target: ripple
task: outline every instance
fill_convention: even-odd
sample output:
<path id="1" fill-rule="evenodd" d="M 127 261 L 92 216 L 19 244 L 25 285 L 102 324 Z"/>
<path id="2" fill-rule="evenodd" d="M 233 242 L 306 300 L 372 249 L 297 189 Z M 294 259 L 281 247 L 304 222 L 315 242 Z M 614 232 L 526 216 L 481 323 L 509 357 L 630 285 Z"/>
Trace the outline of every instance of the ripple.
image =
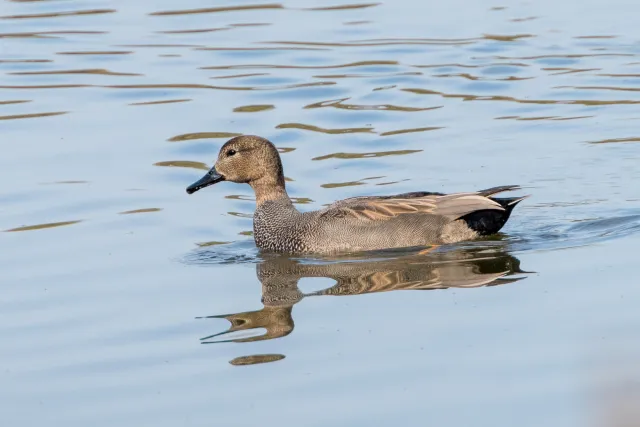
<path id="1" fill-rule="evenodd" d="M 82 222 L 82 220 L 76 220 L 72 221 L 68 221 L 49 223 L 39 224 L 19 227 L 6 230 L 4 232 L 12 232 L 29 231 L 53 228 L 70 225 L 76 224 Z"/>
<path id="2" fill-rule="evenodd" d="M 165 43 L 159 43 L 155 44 L 150 43 L 146 44 L 128 44 L 116 45 L 116 47 L 123 47 L 146 48 L 195 48 L 202 47 L 202 45 L 186 44 L 177 44 L 173 43 L 169 44 Z"/>
<path id="3" fill-rule="evenodd" d="M 154 166 L 169 167 L 173 167 L 190 168 L 195 169 L 204 170 L 208 171 L 210 168 L 205 163 L 193 161 L 179 160 L 174 160 L 172 161 L 165 161 L 157 162 L 153 164 Z"/>
<path id="4" fill-rule="evenodd" d="M 70 185 L 85 184 L 89 183 L 89 181 L 79 180 L 67 180 L 63 181 L 59 181 L 49 182 L 42 183 L 42 185 Z"/>
<path id="5" fill-rule="evenodd" d="M 229 215 L 236 217 L 242 218 L 246 218 L 250 219 L 253 218 L 253 214 L 249 213 L 235 212 L 228 212 Z"/>
<path id="6" fill-rule="evenodd" d="M 628 236 L 634 233 L 640 232 L 640 214 L 605 218 L 587 219 L 574 223 L 559 233 L 559 239 L 555 242 L 555 249 L 561 249 L 567 247 L 578 245 L 586 245 L 616 238 Z"/>
<path id="7" fill-rule="evenodd" d="M 211 77 L 211 79 L 229 79 L 240 78 L 249 77 L 260 76 L 264 76 L 271 75 L 268 73 L 248 73 L 246 74 L 236 74 L 232 75 L 222 76 Z"/>
<path id="8" fill-rule="evenodd" d="M 466 68 L 486 68 L 502 66 L 519 67 L 530 67 L 530 64 L 509 62 L 505 63 L 500 63 L 490 62 L 492 63 L 474 65 L 474 64 L 448 63 L 429 64 L 417 65 L 413 65 L 413 67 L 420 68 L 445 68 L 449 67 Z"/>
<path id="9" fill-rule="evenodd" d="M 212 246 L 223 245 L 231 243 L 232 242 L 224 241 L 210 241 L 206 242 L 199 242 L 195 244 L 199 247 L 207 247 Z"/>
<path id="10" fill-rule="evenodd" d="M 554 73 L 551 73 L 551 75 L 558 75 L 578 73 L 594 71 L 598 71 L 602 69 L 598 68 L 586 68 L 582 69 L 563 67 L 554 67 L 550 68 L 542 68 L 542 70 L 549 71 L 558 71 Z"/>
<path id="11" fill-rule="evenodd" d="M 313 46 L 336 47 L 361 47 L 411 45 L 467 45 L 476 43 L 479 38 L 472 38 L 470 39 L 375 39 L 351 41 L 339 42 L 323 42 L 301 41 L 266 41 L 258 43 L 300 46 Z"/>
<path id="12" fill-rule="evenodd" d="M 486 95 L 460 94 L 449 94 L 433 90 L 418 88 L 404 88 L 400 90 L 420 95 L 436 95 L 445 98 L 459 98 L 465 101 L 496 101 L 513 102 L 525 104 L 550 104 L 583 105 L 591 106 L 602 105 L 611 105 L 640 104 L 639 100 L 565 100 L 521 99 L 509 96 L 495 95 L 496 96 Z"/>
<path id="13" fill-rule="evenodd" d="M 324 188 L 337 188 L 355 186 L 365 185 L 365 183 L 360 181 L 351 181 L 347 182 L 333 183 L 322 184 L 321 187 Z"/>
<path id="14" fill-rule="evenodd" d="M 24 114 L 12 115 L 0 116 L 0 120 L 9 120 L 22 119 L 37 118 L 54 116 L 66 114 L 70 112 L 61 111 L 63 112 L 50 112 L 38 113 Z"/>
<path id="15" fill-rule="evenodd" d="M 367 153 L 347 153 L 343 152 L 335 153 L 313 158 L 314 161 L 332 159 L 356 159 L 371 158 L 389 156 L 402 155 L 406 155 L 421 152 L 424 150 L 394 150 L 392 151 L 369 152 Z"/>
<path id="16" fill-rule="evenodd" d="M 351 98 L 344 98 L 342 99 L 323 101 L 307 105 L 303 108 L 306 109 L 327 108 L 328 107 L 347 110 L 372 111 L 389 111 L 412 112 L 417 112 L 433 110 L 442 108 L 444 106 L 426 107 L 414 107 L 400 106 L 389 104 L 368 105 L 356 104 L 348 104 L 343 102 Z"/>
<path id="17" fill-rule="evenodd" d="M 226 27 L 221 27 L 219 28 L 196 29 L 176 30 L 171 30 L 159 31 L 156 33 L 163 34 L 187 34 L 206 33 L 222 31 L 230 30 L 230 28 Z"/>
<path id="18" fill-rule="evenodd" d="M 149 213 L 162 211 L 162 209 L 160 208 L 143 208 L 139 209 L 131 210 L 127 211 L 119 212 L 119 214 L 124 215 L 134 214 L 145 213 Z"/>
<path id="19" fill-rule="evenodd" d="M 580 58 L 603 57 L 633 57 L 638 55 L 633 54 L 621 53 L 592 53 L 588 54 L 550 54 L 546 55 L 524 56 L 519 57 L 515 56 L 495 56 L 494 59 L 505 59 L 509 60 L 514 59 L 530 60 L 547 59 L 553 59 L 557 58 L 564 59 Z"/>
<path id="20" fill-rule="evenodd" d="M 640 137 L 630 137 L 626 138 L 621 138 L 607 139 L 594 141 L 590 141 L 589 143 L 594 144 L 599 144 L 618 143 L 639 142 L 640 142 Z"/>
<path id="21" fill-rule="evenodd" d="M 596 116 L 576 116 L 572 117 L 554 116 L 527 117 L 517 116 L 503 116 L 501 117 L 496 117 L 495 120 L 506 120 L 510 119 L 520 121 L 527 121 L 546 120 L 557 121 L 576 120 L 581 119 L 592 118 Z"/>
<path id="22" fill-rule="evenodd" d="M 620 91 L 627 91 L 636 92 L 640 91 L 640 88 L 632 87 L 626 87 L 604 86 L 558 86 L 555 88 L 569 88 L 579 90 L 597 90 Z"/>
<path id="23" fill-rule="evenodd" d="M 518 18 L 510 19 L 510 22 L 525 22 L 535 20 L 539 18 L 540 17 L 530 16 L 532 17 Z"/>
<path id="24" fill-rule="evenodd" d="M 308 47 L 201 47 L 194 49 L 200 51 L 230 51 L 234 52 L 255 51 L 319 51 L 324 51 L 331 50 L 326 48 Z"/>
<path id="25" fill-rule="evenodd" d="M 255 201 L 255 198 L 251 196 L 247 195 L 241 195 L 231 194 L 233 195 L 228 195 L 224 197 L 227 199 L 233 200 L 248 201 Z"/>
<path id="26" fill-rule="evenodd" d="M 310 131 L 323 133 L 328 134 L 337 134 L 360 133 L 375 133 L 373 128 L 366 127 L 360 128 L 336 128 L 332 129 L 326 128 L 322 128 L 317 126 L 304 124 L 300 123 L 285 123 L 276 126 L 276 129 L 297 129 Z"/>
<path id="27" fill-rule="evenodd" d="M 419 76 L 424 74 L 420 72 L 399 72 L 397 73 L 374 73 L 368 74 L 360 73 L 340 74 L 318 75 L 311 76 L 315 78 L 329 79 L 352 78 L 376 78 L 389 77 L 412 76 Z"/>
<path id="28" fill-rule="evenodd" d="M 207 265 L 232 264 L 255 264 L 261 260 L 260 253 L 253 242 L 245 239 L 234 242 L 206 242 L 197 244 L 198 248 L 186 254 L 181 261 L 186 264 Z"/>
<path id="29" fill-rule="evenodd" d="M 134 53 L 133 51 L 118 51 L 114 50 L 112 51 L 65 51 L 55 53 L 58 55 L 99 55 L 97 56 L 104 55 L 128 55 Z"/>
<path id="30" fill-rule="evenodd" d="M 254 23 L 238 23 L 228 25 L 231 27 L 256 27 L 269 26 L 274 25 L 271 23 L 261 22 L 258 22 Z"/>
<path id="31" fill-rule="evenodd" d="M 47 59 L 0 59 L 0 63 L 16 64 L 23 63 L 50 63 L 54 61 Z"/>
<path id="32" fill-rule="evenodd" d="M 622 78 L 640 78 L 640 74 L 613 74 L 609 73 L 611 74 L 595 74 L 598 76 Z"/>
<path id="33" fill-rule="evenodd" d="M 291 65 L 265 64 L 226 65 L 201 67 L 200 69 L 210 70 L 225 69 L 309 69 L 313 70 L 318 69 L 333 69 L 384 65 L 399 65 L 399 62 L 390 60 L 371 60 L 369 61 L 361 61 L 342 64 L 330 65 L 319 65 L 313 66 Z"/>
<path id="34" fill-rule="evenodd" d="M 32 102 L 32 100 L 7 100 L 5 101 L 0 101 L 0 105 L 5 105 L 16 104 Z"/>
<path id="35" fill-rule="evenodd" d="M 359 9 L 375 7 L 380 5 L 383 3 L 363 3 L 361 4 L 350 4 L 331 6 L 318 7 L 306 8 L 303 10 L 320 11 L 329 11 L 344 10 Z"/>
<path id="36" fill-rule="evenodd" d="M 611 35 L 592 35 L 588 36 L 576 36 L 573 38 L 578 39 L 613 39 L 618 37 L 619 36 Z"/>
<path id="37" fill-rule="evenodd" d="M 79 74 L 97 74 L 115 76 L 142 76 L 142 74 L 132 73 L 113 72 L 106 69 L 70 69 L 68 70 L 40 71 L 35 71 L 13 72 L 7 74 L 12 75 L 56 75 Z"/>
<path id="38" fill-rule="evenodd" d="M 443 129 L 443 127 L 423 127 L 421 128 L 416 128 L 402 129 L 393 131 L 389 131 L 381 133 L 380 132 L 380 136 L 390 136 L 409 133 L 414 133 L 430 131 L 436 130 Z"/>
<path id="39" fill-rule="evenodd" d="M 514 236 L 508 244 L 513 251 L 552 251 L 592 245 L 609 240 L 626 237 L 636 233 L 640 233 L 640 214 L 636 213 L 630 215 L 599 218 L 589 218 L 573 220 L 566 224 L 555 224 L 549 223 L 537 229 L 532 229 L 524 236 Z M 585 200 L 573 202 L 546 204 L 538 204 L 541 206 L 548 205 L 552 207 L 580 206 L 607 202 L 607 200 Z"/>
<path id="40" fill-rule="evenodd" d="M 379 186 L 383 186 L 397 184 L 397 183 L 409 181 L 409 179 L 404 179 L 402 180 L 393 181 L 387 182 L 377 183 L 374 185 Z"/>
<path id="41" fill-rule="evenodd" d="M 267 111 L 275 109 L 275 106 L 271 104 L 260 104 L 256 105 L 249 105 L 237 107 L 233 109 L 234 112 L 247 113 L 251 113 L 258 112 Z"/>
<path id="42" fill-rule="evenodd" d="M 207 8 L 191 9 L 177 10 L 161 11 L 149 13 L 152 16 L 165 16 L 180 15 L 197 14 L 214 13 L 231 12 L 253 10 L 278 9 L 284 9 L 284 5 L 272 3 L 273 4 L 258 4 L 238 6 L 215 7 Z"/>
<path id="43" fill-rule="evenodd" d="M 522 34 L 508 35 L 488 34 L 484 34 L 482 37 L 483 39 L 497 41 L 508 42 L 512 42 L 517 41 L 520 39 L 537 37 L 532 34 Z"/>
<path id="44" fill-rule="evenodd" d="M 35 19 L 52 18 L 61 17 L 76 16 L 87 15 L 108 14 L 118 12 L 114 9 L 92 9 L 88 10 L 78 10 L 57 12 L 36 14 L 15 15 L 7 16 L 0 16 L 0 19 Z"/>
<path id="45" fill-rule="evenodd" d="M 224 132 L 199 132 L 195 133 L 192 133 L 177 135 L 168 139 L 168 141 L 173 142 L 177 142 L 193 140 L 204 139 L 218 139 L 222 138 L 227 139 L 242 135 L 243 134 L 238 133 Z"/>
<path id="46" fill-rule="evenodd" d="M 81 35 L 102 34 L 106 34 L 109 32 L 101 31 L 90 31 L 68 30 L 64 30 L 60 31 L 46 31 L 32 32 L 10 33 L 0 33 L 0 38 L 61 38 L 55 36 L 70 35 Z"/>
<path id="47" fill-rule="evenodd" d="M 49 89 L 61 89 L 76 88 L 93 87 L 93 85 L 83 84 L 57 84 L 53 85 L 4 85 L 0 86 L 0 89 L 23 89 L 28 90 Z"/>
<path id="48" fill-rule="evenodd" d="M 123 85 L 105 85 L 100 87 L 115 89 L 206 89 L 221 90 L 244 91 L 252 91 L 285 90 L 311 87 L 315 87 L 335 85 L 335 82 L 324 81 L 320 82 L 315 82 L 285 85 L 263 86 L 218 86 L 199 84 L 185 83 L 163 84 L 145 84 Z"/>
<path id="49" fill-rule="evenodd" d="M 230 24 L 225 27 L 220 27 L 197 29 L 188 29 L 170 30 L 158 31 L 155 33 L 162 34 L 188 34 L 209 33 L 214 32 L 231 30 L 235 28 L 256 27 L 265 26 L 269 26 L 273 24 L 267 23 L 236 23 L 234 24 Z M 205 50 L 208 48 L 198 48 Z"/>
<path id="50" fill-rule="evenodd" d="M 604 203 L 608 200 L 604 199 L 584 199 L 586 200 L 581 200 L 566 202 L 561 202 L 539 203 L 535 204 L 531 207 L 549 207 L 553 208 L 560 207 L 564 207 L 585 206 Z"/>
<path id="51" fill-rule="evenodd" d="M 292 202 L 295 204 L 310 204 L 314 202 L 312 199 L 304 197 L 291 197 Z"/>
<path id="52" fill-rule="evenodd" d="M 282 360 L 285 358 L 285 355 L 279 354 L 257 354 L 259 355 L 254 355 L 239 357 L 232 359 L 229 363 L 235 366 L 243 366 L 259 364 L 270 363 Z"/>
<path id="53" fill-rule="evenodd" d="M 369 177 L 356 181 L 343 182 L 335 183 L 330 183 L 322 184 L 321 187 L 330 189 L 331 188 L 339 188 L 344 187 L 355 186 L 366 185 L 367 183 L 363 181 L 367 181 L 380 179 L 385 177 L 383 176 L 378 176 L 374 177 Z"/>
<path id="54" fill-rule="evenodd" d="M 132 103 L 128 105 L 135 106 L 153 105 L 166 104 L 179 103 L 188 102 L 192 101 L 192 99 L 171 99 L 169 100 L 151 101 Z"/>
<path id="55" fill-rule="evenodd" d="M 497 78 L 492 78 L 484 76 L 475 76 L 469 73 L 450 73 L 448 74 L 434 74 L 433 77 L 444 78 L 458 77 L 473 81 L 512 81 L 529 80 L 535 77 L 520 77 L 512 76 Z"/>

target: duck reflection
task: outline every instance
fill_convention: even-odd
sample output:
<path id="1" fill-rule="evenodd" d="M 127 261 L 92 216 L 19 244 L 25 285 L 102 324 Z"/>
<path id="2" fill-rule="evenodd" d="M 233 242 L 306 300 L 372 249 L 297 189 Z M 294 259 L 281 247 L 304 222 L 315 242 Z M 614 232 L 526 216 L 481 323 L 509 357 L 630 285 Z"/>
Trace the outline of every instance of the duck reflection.
<path id="1" fill-rule="evenodd" d="M 470 288 L 501 285 L 518 281 L 524 277 L 514 275 L 525 272 L 520 269 L 520 261 L 506 252 L 502 247 L 471 248 L 431 253 L 427 255 L 416 254 L 373 260 L 364 257 L 335 260 L 311 264 L 305 261 L 281 256 L 268 257 L 257 265 L 257 276 L 262 285 L 262 302 L 264 306 L 261 310 L 221 315 L 209 316 L 205 318 L 220 318 L 228 320 L 231 325 L 228 330 L 200 339 L 205 344 L 228 342 L 240 343 L 274 339 L 289 335 L 294 329 L 292 307 L 304 298 L 323 296 L 348 296 L 381 292 L 408 290 L 431 290 L 453 288 Z M 330 278 L 336 281 L 335 285 L 317 292 L 303 293 L 298 286 L 300 278 Z M 224 339 L 228 334 L 259 332 L 259 328 L 267 331 L 261 335 Z"/>

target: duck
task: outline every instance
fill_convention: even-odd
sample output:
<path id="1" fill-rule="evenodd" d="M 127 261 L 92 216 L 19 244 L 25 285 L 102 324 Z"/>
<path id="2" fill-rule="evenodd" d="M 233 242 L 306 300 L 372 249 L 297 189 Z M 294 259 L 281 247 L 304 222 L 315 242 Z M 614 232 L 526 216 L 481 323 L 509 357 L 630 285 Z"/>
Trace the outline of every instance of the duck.
<path id="1" fill-rule="evenodd" d="M 225 181 L 250 185 L 255 193 L 256 208 L 253 217 L 253 235 L 256 245 L 261 251 L 290 254 L 338 254 L 415 247 L 435 248 L 447 244 L 457 243 L 495 234 L 504 226 L 516 205 L 527 197 L 497 198 L 495 194 L 521 189 L 519 185 L 506 185 L 473 192 L 449 193 L 418 191 L 386 196 L 359 196 L 337 201 L 319 210 L 302 212 L 297 209 L 287 193 L 281 157 L 275 145 L 266 138 L 253 135 L 242 135 L 229 139 L 221 148 L 215 164 L 203 177 L 187 187 L 187 193 L 192 194 L 206 187 Z"/>

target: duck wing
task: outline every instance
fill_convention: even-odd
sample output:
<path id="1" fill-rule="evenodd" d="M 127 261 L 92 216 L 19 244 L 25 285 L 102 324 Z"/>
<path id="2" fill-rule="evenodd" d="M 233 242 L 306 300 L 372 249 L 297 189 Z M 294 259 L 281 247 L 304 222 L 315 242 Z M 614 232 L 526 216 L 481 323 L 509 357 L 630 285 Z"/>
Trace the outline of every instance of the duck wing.
<path id="1" fill-rule="evenodd" d="M 407 193 L 391 196 L 369 197 L 355 197 L 336 202 L 319 212 L 321 217 L 350 218 L 362 221 L 385 221 L 403 215 L 421 214 L 441 216 L 452 222 L 471 213 L 484 210 L 504 211 L 505 209 L 500 203 L 487 196 L 500 192 L 517 189 L 517 186 L 504 186 L 476 192 L 457 193 L 449 194 L 421 192 Z"/>

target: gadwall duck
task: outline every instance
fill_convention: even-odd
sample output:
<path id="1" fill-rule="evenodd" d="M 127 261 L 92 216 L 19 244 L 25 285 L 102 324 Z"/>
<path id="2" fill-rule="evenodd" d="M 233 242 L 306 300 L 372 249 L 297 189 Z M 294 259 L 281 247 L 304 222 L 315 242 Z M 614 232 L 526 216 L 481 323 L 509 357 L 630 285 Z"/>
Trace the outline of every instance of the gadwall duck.
<path id="1" fill-rule="evenodd" d="M 263 250 L 291 254 L 314 253 L 320 254 L 365 251 L 405 247 L 432 246 L 462 241 L 497 233 L 507 221 L 515 205 L 526 197 L 510 198 L 489 197 L 497 193 L 519 189 L 519 186 L 503 186 L 475 192 L 446 194 L 431 192 L 414 192 L 388 196 L 372 196 L 356 197 L 338 201 L 321 210 L 309 212 L 298 212 L 286 192 L 282 163 L 276 147 L 265 138 L 246 135 L 232 138 L 222 146 L 215 164 L 207 174 L 187 188 L 187 193 L 191 194 L 205 187 L 224 181 L 249 184 L 255 192 L 257 206 L 253 218 L 254 237 L 257 246 Z"/>

